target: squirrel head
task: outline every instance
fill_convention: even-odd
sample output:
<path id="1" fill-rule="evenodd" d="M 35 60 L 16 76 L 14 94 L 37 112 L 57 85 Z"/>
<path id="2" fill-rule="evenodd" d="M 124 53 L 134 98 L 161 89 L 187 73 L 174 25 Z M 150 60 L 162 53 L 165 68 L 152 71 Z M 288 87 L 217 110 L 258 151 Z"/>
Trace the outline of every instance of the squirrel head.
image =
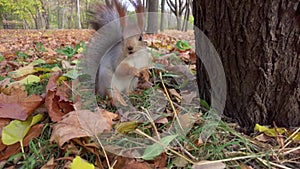
<path id="1" fill-rule="evenodd" d="M 139 26 L 135 23 L 133 22 L 129 22 L 131 23 L 125 26 L 127 27 L 123 28 L 122 45 L 124 54 L 127 56 L 134 53 L 139 50 L 143 48 L 145 48 L 145 44 L 143 40 L 143 36 L 142 31 Z"/>
<path id="2" fill-rule="evenodd" d="M 126 55 L 128 55 L 132 54 L 141 49 L 145 47 L 144 42 L 142 36 L 142 34 L 138 34 L 140 35 L 136 35 L 129 37 L 128 37 L 122 41 L 123 43 L 123 51 L 124 51 Z"/>
<path id="3" fill-rule="evenodd" d="M 144 26 L 144 9 L 143 5 L 140 0 L 130 0 L 130 3 L 134 6 L 136 14 L 137 22 L 137 23 L 133 21 L 128 18 L 127 19 L 125 18 L 126 10 L 127 6 L 123 4 L 119 1 L 115 0 L 115 6 L 119 14 L 120 20 L 120 24 L 122 28 L 122 32 L 123 34 L 122 39 L 122 43 L 123 51 L 125 54 L 127 56 L 134 53 L 139 50 L 145 47 L 143 40 L 142 34 Z"/>

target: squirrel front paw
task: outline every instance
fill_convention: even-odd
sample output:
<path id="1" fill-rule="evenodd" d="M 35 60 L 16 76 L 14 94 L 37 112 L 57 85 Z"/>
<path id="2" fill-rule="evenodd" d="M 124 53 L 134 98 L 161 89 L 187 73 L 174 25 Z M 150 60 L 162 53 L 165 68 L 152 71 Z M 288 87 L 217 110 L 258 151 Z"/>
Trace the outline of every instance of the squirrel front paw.
<path id="1" fill-rule="evenodd" d="M 118 67 L 116 73 L 119 76 L 127 76 L 131 75 L 133 76 L 140 77 L 140 71 L 136 68 L 126 63 L 121 63 Z"/>

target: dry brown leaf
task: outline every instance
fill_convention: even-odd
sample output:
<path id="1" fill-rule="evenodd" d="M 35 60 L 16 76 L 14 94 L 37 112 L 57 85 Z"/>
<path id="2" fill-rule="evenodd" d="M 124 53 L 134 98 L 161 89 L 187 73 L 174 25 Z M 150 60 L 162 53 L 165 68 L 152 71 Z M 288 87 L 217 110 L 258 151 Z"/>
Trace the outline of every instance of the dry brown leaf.
<path id="1" fill-rule="evenodd" d="M 26 120 L 27 117 L 37 108 L 43 103 L 43 98 L 42 100 L 41 96 L 35 95 L 27 96 L 26 92 L 22 92 L 24 93 L 20 93 L 17 95 L 7 96 L 9 95 L 0 94 L 0 117 L 2 118 L 6 118 L 22 120 Z"/>
<path id="2" fill-rule="evenodd" d="M 252 167 L 242 163 L 240 166 L 241 169 L 254 169 Z"/>
<path id="3" fill-rule="evenodd" d="M 152 167 L 153 168 L 157 168 L 162 169 L 166 167 L 167 165 L 167 163 L 168 157 L 166 153 L 162 153 L 160 156 L 155 158 L 154 163 Z"/>
<path id="4" fill-rule="evenodd" d="M 57 165 L 58 164 L 54 162 L 54 157 L 52 157 L 46 164 L 41 167 L 41 169 L 54 169 Z"/>
<path id="5" fill-rule="evenodd" d="M 187 65 L 181 64 L 183 65 L 178 65 L 165 67 L 167 68 L 165 69 L 173 73 L 175 73 L 181 75 L 185 76 L 184 77 L 189 79 L 190 80 L 197 78 L 192 74 L 191 74 L 190 70 Z"/>
<path id="6" fill-rule="evenodd" d="M 169 122 L 169 120 L 165 117 L 160 117 L 154 121 L 156 122 L 154 123 L 159 124 L 165 124 Z"/>
<path id="7" fill-rule="evenodd" d="M 87 142 L 82 140 L 84 139 L 73 139 L 74 143 L 75 142 L 82 147 L 83 147 L 88 151 L 95 155 L 96 155 L 97 159 L 96 160 L 96 166 L 100 167 L 101 169 L 104 168 L 102 162 L 101 158 L 99 157 L 101 156 L 103 157 L 104 155 L 99 152 L 99 146 L 95 143 L 85 143 Z"/>
<path id="8" fill-rule="evenodd" d="M 269 141 L 271 137 L 268 136 L 263 133 L 255 137 L 255 139 L 261 142 L 265 142 Z"/>
<path id="9" fill-rule="evenodd" d="M 9 124 L 10 120 L 11 119 L 0 118 L 0 137 L 1 139 L 2 132 L 2 128 Z M 0 150 L 1 152 L 1 148 Z"/>
<path id="10" fill-rule="evenodd" d="M 60 145 L 58 146 L 61 146 L 66 142 L 74 138 L 77 138 L 97 135 L 101 133 L 106 130 L 110 130 L 112 126 L 112 121 L 109 114 L 110 112 L 100 110 L 96 112 L 92 112 L 88 110 L 77 110 L 79 111 L 74 111 L 69 113 L 63 117 L 63 119 L 56 124 L 54 125 L 53 130 L 51 137 L 51 142 L 54 141 Z"/>
<path id="11" fill-rule="evenodd" d="M 71 67 L 70 63 L 68 61 L 62 60 L 61 63 L 63 68 L 68 70 L 69 69 L 74 68 L 72 67 Z"/>
<path id="12" fill-rule="evenodd" d="M 172 162 L 174 166 L 175 164 L 175 167 L 186 167 L 188 165 L 188 161 L 187 161 L 184 159 L 180 157 L 176 157 Z"/>
<path id="13" fill-rule="evenodd" d="M 182 102 L 188 104 L 190 104 L 191 103 L 193 99 L 197 97 L 197 91 L 191 91 L 193 92 L 187 91 L 181 91 L 182 98 Z"/>
<path id="14" fill-rule="evenodd" d="M 175 97 L 178 102 L 181 102 L 182 98 L 178 92 L 174 89 L 168 89 L 169 93 L 173 96 Z"/>
<path id="15" fill-rule="evenodd" d="M 154 168 L 150 166 L 151 165 L 143 161 L 137 161 L 136 159 L 124 157 L 119 156 L 117 159 L 117 163 L 115 164 L 114 169 L 150 169 Z"/>
<path id="16" fill-rule="evenodd" d="M 190 51 L 189 53 L 190 57 L 190 61 L 192 64 L 196 64 L 197 55 L 196 55 L 195 51 L 191 50 Z"/>
<path id="17" fill-rule="evenodd" d="M 25 85 L 21 83 L 10 83 L 6 88 L 2 89 L 2 93 L 8 95 L 14 95 L 20 93 L 24 93 L 25 91 Z"/>
<path id="18" fill-rule="evenodd" d="M 67 96 L 67 92 L 68 87 L 61 89 L 58 87 L 56 82 L 57 80 L 60 76 L 61 72 L 56 72 L 52 73 L 47 85 L 46 90 L 46 94 L 45 105 L 48 111 L 48 113 L 52 121 L 55 122 L 60 121 L 64 115 L 74 110 L 74 108 L 72 102 L 67 99 L 68 95 Z M 62 91 L 65 90 L 65 92 Z"/>
<path id="19" fill-rule="evenodd" d="M 6 78 L 1 81 L 0 82 L 0 91 L 1 93 L 3 89 L 5 89 L 10 82 L 10 78 Z"/>
<path id="20" fill-rule="evenodd" d="M 225 164 L 221 162 L 213 162 L 212 160 L 210 164 L 209 162 L 211 161 L 202 160 L 204 161 L 199 162 L 192 167 L 194 169 L 222 169 L 226 168 L 226 164 Z"/>
<path id="21" fill-rule="evenodd" d="M 178 114 L 178 117 L 180 125 L 182 128 L 182 132 L 184 132 L 184 135 L 187 134 L 188 131 L 192 128 L 194 124 L 197 120 L 198 117 L 191 113 L 186 113 L 184 114 Z"/>

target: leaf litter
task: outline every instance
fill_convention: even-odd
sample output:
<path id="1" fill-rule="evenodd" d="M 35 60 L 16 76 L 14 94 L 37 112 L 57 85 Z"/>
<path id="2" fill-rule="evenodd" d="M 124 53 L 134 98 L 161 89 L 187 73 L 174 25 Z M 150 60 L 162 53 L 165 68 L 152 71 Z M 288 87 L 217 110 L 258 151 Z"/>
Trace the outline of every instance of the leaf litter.
<path id="1" fill-rule="evenodd" d="M 183 33 L 172 31 L 156 35 L 145 35 L 147 46 L 153 49 L 155 66 L 152 70 L 143 71 L 137 90 L 132 93 L 133 96 L 145 96 L 145 98 L 139 97 L 123 98 L 122 94 L 118 95 L 119 100 L 125 107 L 127 101 L 134 102 L 138 110 L 129 109 L 125 111 L 115 110 L 108 100 L 98 100 L 101 108 L 95 112 L 84 110 L 77 110 L 75 104 L 81 104 L 72 90 L 72 85 L 70 81 L 76 79 L 79 74 L 72 70 L 82 55 L 82 50 L 95 31 L 89 30 L 48 30 L 44 31 L 32 30 L 0 30 L 0 56 L 2 60 L 0 66 L 0 132 L 15 120 L 27 121 L 36 114 L 38 108 L 45 107 L 44 120 L 29 127 L 27 134 L 19 138 L 23 143 L 23 147 L 28 147 L 30 140 L 41 137 L 44 126 L 50 123 L 52 130 L 47 144 L 58 144 L 62 151 L 75 150 L 67 156 L 72 162 L 63 159 L 63 155 L 47 158 L 41 166 L 64 166 L 71 165 L 73 169 L 82 165 L 92 167 L 107 168 L 109 163 L 116 168 L 164 168 L 168 167 L 195 168 L 222 168 L 227 167 L 254 168 L 258 166 L 266 168 L 270 165 L 279 168 L 299 166 L 299 129 L 270 128 L 257 125 L 257 133 L 250 137 L 238 132 L 239 128 L 236 124 L 224 123 L 219 124 L 212 138 L 204 141 L 200 136 L 201 127 L 205 122 L 205 115 L 197 112 L 208 108 L 205 101 L 200 100 L 202 106 L 192 108 L 193 114 L 188 114 L 180 105 L 192 105 L 197 93 L 186 90 L 178 91 L 178 84 L 187 84 L 185 78 L 194 80 L 196 57 L 194 50 L 194 32 Z M 119 134 L 142 137 L 135 132 L 142 131 L 148 138 L 151 144 L 141 146 L 147 151 L 138 158 L 131 158 L 114 155 L 104 151 L 95 138 L 102 134 L 113 132 Z M 0 160 L 4 161 L 21 151 L 21 145 L 17 143 L 10 145 L 3 145 L 2 138 L 0 144 L 1 151 Z M 155 88 L 160 93 L 156 100 L 162 103 L 158 109 L 155 102 L 151 101 L 147 104 L 147 96 L 152 98 L 150 87 Z M 180 126 L 186 135 L 178 137 L 175 133 L 169 133 L 169 130 Z M 175 115 L 178 115 L 178 120 L 184 125 L 171 126 Z M 87 152 L 95 155 L 96 159 L 91 161 L 88 157 Z M 154 76 L 163 73 L 163 80 Z M 90 162 L 82 161 L 82 157 L 88 158 Z M 179 61 L 184 62 L 186 65 L 177 65 Z M 11 163 L 7 162 L 4 166 L 11 167 Z M 162 89 L 162 83 L 166 86 L 167 90 Z M 150 112 L 143 114 L 144 108 Z M 165 97 L 167 92 L 171 98 Z M 179 77 L 176 83 L 173 79 Z M 285 162 L 285 158 L 292 159 Z"/>

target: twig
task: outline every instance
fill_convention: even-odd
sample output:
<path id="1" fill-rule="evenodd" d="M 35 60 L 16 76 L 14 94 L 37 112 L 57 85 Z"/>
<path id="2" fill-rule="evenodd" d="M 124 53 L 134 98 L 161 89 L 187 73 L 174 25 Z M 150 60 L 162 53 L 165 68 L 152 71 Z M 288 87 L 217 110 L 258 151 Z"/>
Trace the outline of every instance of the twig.
<path id="1" fill-rule="evenodd" d="M 96 134 L 95 136 L 97 140 L 100 145 L 101 149 L 102 149 L 107 162 L 107 164 L 109 168 L 109 169 L 113 169 L 113 166 L 111 166 L 106 152 L 98 136 Z M 114 165 L 116 163 L 115 161 Z"/>
<path id="2" fill-rule="evenodd" d="M 238 160 L 252 158 L 254 158 L 258 156 L 264 156 L 262 155 L 250 155 L 246 156 L 236 157 L 219 160 L 211 161 L 206 161 L 194 163 L 196 165 L 202 165 L 211 164 L 223 162 Z"/>
<path id="3" fill-rule="evenodd" d="M 291 143 L 295 140 L 293 140 L 294 138 L 293 137 L 299 132 L 300 128 L 300 127 L 290 135 L 284 142 L 285 143 L 287 143 L 278 151 L 280 152 L 285 148 Z"/>
<path id="4" fill-rule="evenodd" d="M 198 159 L 195 157 L 183 147 L 177 139 L 175 139 L 175 140 L 180 147 L 183 152 L 188 155 L 191 159 L 196 160 Z"/>
<path id="5" fill-rule="evenodd" d="M 257 158 L 257 159 L 267 166 L 269 166 L 266 164 L 268 163 L 274 166 L 284 169 L 293 169 L 288 167 L 287 167 L 283 165 L 278 164 L 273 162 L 268 161 L 269 162 L 265 162 L 267 161 L 262 159 L 261 158 Z"/>
<path id="6" fill-rule="evenodd" d="M 294 136 L 300 131 L 300 127 L 292 133 L 284 142 L 286 142 L 291 139 L 293 139 Z"/>
<path id="7" fill-rule="evenodd" d="M 283 153 L 285 155 L 286 155 L 294 151 L 299 150 L 300 150 L 300 146 L 297 147 Z"/>
<path id="8" fill-rule="evenodd" d="M 146 116 L 149 120 L 154 129 L 155 132 L 159 140 L 160 140 L 160 135 L 158 131 L 152 118 L 151 117 L 151 116 L 148 110 L 143 107 L 140 107 L 146 112 Z"/>
<path id="9" fill-rule="evenodd" d="M 181 124 L 177 115 L 177 113 L 173 103 L 169 95 L 169 92 L 168 92 L 163 80 L 162 75 L 162 74 L 163 73 L 159 72 L 160 79 L 161 79 L 164 90 L 166 94 L 167 98 L 171 105 L 172 109 L 174 113 L 173 123 L 175 120 L 176 119 L 177 120 L 179 125 L 182 130 L 183 130 L 183 128 Z"/>

